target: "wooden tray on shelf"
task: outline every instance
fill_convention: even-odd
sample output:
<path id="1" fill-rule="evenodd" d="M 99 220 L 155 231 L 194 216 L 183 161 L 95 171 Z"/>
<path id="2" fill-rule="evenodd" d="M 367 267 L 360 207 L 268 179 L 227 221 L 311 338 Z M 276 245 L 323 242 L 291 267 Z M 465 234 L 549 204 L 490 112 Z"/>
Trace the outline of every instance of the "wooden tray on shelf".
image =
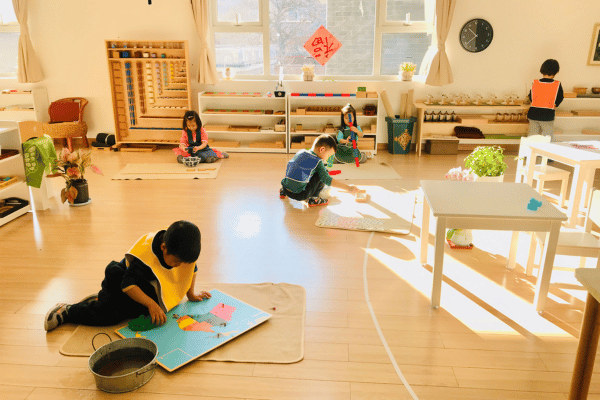
<path id="1" fill-rule="evenodd" d="M 572 110 L 571 112 L 576 115 L 579 116 L 600 116 L 600 110 L 589 109 L 587 110 L 583 109 L 581 110 Z"/>
<path id="2" fill-rule="evenodd" d="M 20 180 L 15 176 L 10 177 L 4 176 L 0 176 L 0 189 L 2 189 L 11 185 L 18 182 Z M 5 180 L 6 178 L 10 178 L 9 180 Z"/>
<path id="3" fill-rule="evenodd" d="M 232 131 L 240 131 L 259 132 L 260 130 L 260 126 L 242 125 L 232 125 L 229 130 Z"/>

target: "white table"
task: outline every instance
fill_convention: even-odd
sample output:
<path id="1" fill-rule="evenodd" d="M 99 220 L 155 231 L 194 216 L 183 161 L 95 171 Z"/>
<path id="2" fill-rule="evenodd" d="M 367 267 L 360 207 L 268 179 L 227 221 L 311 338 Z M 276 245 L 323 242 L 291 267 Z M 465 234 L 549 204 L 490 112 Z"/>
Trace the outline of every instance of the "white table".
<path id="1" fill-rule="evenodd" d="M 598 300 L 600 297 L 600 270 L 596 269 L 578 268 L 575 272 L 575 276 L 583 285 L 588 292 L 583 318 L 578 347 L 570 388 L 569 400 L 581 400 L 586 399 L 590 385 L 596 353 L 600 331 L 598 328 L 600 321 L 600 306 Z"/>
<path id="2" fill-rule="evenodd" d="M 546 157 L 574 167 L 567 212 L 569 219 L 567 225 L 568 229 L 576 226 L 579 208 L 582 198 L 582 193 L 589 193 L 589 189 L 593 184 L 595 170 L 600 167 L 600 141 L 577 141 L 571 142 L 531 143 L 527 145 L 531 148 L 531 158 L 526 161 L 535 160 L 538 155 Z M 599 150 L 587 149 L 579 149 L 571 146 L 570 143 L 582 145 L 594 145 Z M 531 185 L 533 181 L 534 168 L 528 168 L 527 183 Z M 589 199 L 584 199 L 586 204 Z M 584 183 L 586 188 L 584 192 Z"/>
<path id="3" fill-rule="evenodd" d="M 446 228 L 464 229 L 505 230 L 513 231 L 507 268 L 514 268 L 519 231 L 530 231 L 549 232 L 543 253 L 541 267 L 537 281 L 534 302 L 537 311 L 542 311 L 545 306 L 561 223 L 567 220 L 567 216 L 546 200 L 529 185 L 522 183 L 484 182 L 470 182 L 442 180 L 432 181 L 422 180 L 421 186 L 424 193 L 423 208 L 423 218 L 421 232 L 421 263 L 426 264 L 429 232 L 429 219 L 431 211 L 436 219 L 435 242 L 435 254 L 433 268 L 433 281 L 431 303 L 434 308 L 440 306 Z M 542 201 L 542 206 L 535 211 L 528 210 L 527 206 L 531 198 Z"/>

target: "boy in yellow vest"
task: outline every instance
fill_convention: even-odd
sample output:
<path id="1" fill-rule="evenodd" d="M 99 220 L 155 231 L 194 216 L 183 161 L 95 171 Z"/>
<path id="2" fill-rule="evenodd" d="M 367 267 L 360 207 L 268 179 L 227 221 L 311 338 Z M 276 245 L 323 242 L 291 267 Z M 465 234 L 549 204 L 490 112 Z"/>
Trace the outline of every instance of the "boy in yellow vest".
<path id="1" fill-rule="evenodd" d="M 106 268 L 99 294 L 89 296 L 76 304 L 59 303 L 49 310 L 44 321 L 44 330 L 49 331 L 66 322 L 92 326 L 109 326 L 143 315 L 150 315 L 153 324 L 160 325 L 166 323 L 166 313 L 180 303 L 185 295 L 191 301 L 201 301 L 211 297 L 208 292 L 195 293 L 194 288 L 197 268 L 196 263 L 200 253 L 200 231 L 196 225 L 187 221 L 177 221 L 164 230 L 150 233 L 140 238 L 126 254 L 124 259 L 119 263 L 112 261 Z"/>
<path id="2" fill-rule="evenodd" d="M 534 80 L 529 96 L 531 103 L 528 113 L 529 125 L 528 136 L 536 135 L 553 136 L 553 123 L 555 116 L 555 109 L 564 100 L 563 89 L 559 81 L 554 80 L 555 75 L 559 72 L 559 63 L 553 59 L 548 59 L 542 65 L 539 72 L 543 75 L 542 79 Z"/>

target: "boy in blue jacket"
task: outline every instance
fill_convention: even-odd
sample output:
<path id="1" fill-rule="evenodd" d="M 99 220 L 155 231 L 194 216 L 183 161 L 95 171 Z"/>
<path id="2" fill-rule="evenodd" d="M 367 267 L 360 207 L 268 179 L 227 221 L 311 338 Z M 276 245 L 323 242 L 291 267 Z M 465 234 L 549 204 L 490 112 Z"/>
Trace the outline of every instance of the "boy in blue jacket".
<path id="1" fill-rule="evenodd" d="M 355 194 L 360 190 L 356 187 L 351 185 L 347 185 L 331 177 L 324 164 L 328 158 L 335 154 L 337 148 L 337 144 L 334 138 L 326 134 L 322 134 L 316 138 L 310 151 L 305 149 L 297 152 L 287 165 L 285 178 L 281 181 L 280 198 L 285 200 L 286 196 L 299 201 L 307 201 L 309 207 L 324 205 L 328 205 L 328 200 L 324 199 L 319 196 L 322 189 L 327 185 L 335 187 L 349 192 Z"/>

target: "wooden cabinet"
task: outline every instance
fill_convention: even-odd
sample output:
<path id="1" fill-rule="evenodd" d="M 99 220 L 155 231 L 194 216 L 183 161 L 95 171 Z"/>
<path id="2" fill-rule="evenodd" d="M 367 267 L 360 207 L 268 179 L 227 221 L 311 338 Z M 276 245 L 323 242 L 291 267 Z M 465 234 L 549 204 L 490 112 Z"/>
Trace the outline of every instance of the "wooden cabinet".
<path id="1" fill-rule="evenodd" d="M 436 104 L 428 105 L 422 102 L 413 103 L 418 111 L 416 130 L 416 151 L 420 157 L 423 145 L 427 139 L 454 135 L 454 127 L 459 126 L 470 126 L 479 128 L 486 137 L 485 139 L 459 139 L 459 150 L 468 150 L 480 145 L 518 145 L 522 136 L 527 136 L 528 124 L 526 116 L 529 105 L 454 105 L 450 104 L 442 105 Z M 462 122 L 454 121 L 426 121 L 426 113 L 447 114 L 452 115 L 452 111 L 458 117 L 466 115 L 475 116 Z"/>
<path id="2" fill-rule="evenodd" d="M 286 153 L 288 144 L 286 122 L 287 97 L 267 97 L 263 93 L 241 92 L 202 92 L 197 95 L 201 121 L 207 132 L 210 146 L 222 151 L 231 152 L 261 152 Z"/>
<path id="3" fill-rule="evenodd" d="M 310 148 L 315 138 L 322 133 L 329 133 L 336 135 L 341 122 L 341 108 L 350 103 L 356 111 L 358 125 L 363 129 L 364 137 L 359 139 L 358 149 L 375 155 L 377 151 L 377 126 L 378 112 L 381 108 L 379 97 L 358 98 L 353 94 L 349 96 L 326 96 L 321 93 L 309 96 L 290 96 L 288 101 L 290 146 L 289 152 L 294 153 L 301 149 Z"/>
<path id="4" fill-rule="evenodd" d="M 16 179 L 9 181 L 0 180 L 0 200 L 12 197 L 30 201 L 29 188 L 26 183 L 25 172 L 20 135 L 17 124 L 13 122 L 2 122 L 0 125 L 0 150 L 5 156 L 9 150 L 16 151 L 16 153 L 0 159 L 0 177 L 4 178 L 8 176 Z M 31 210 L 31 205 L 27 205 L 19 210 L 0 218 L 0 226 L 7 223 Z"/>
<path id="5" fill-rule="evenodd" d="M 109 40 L 105 42 L 108 61 L 115 122 L 116 142 L 121 143 L 139 143 L 178 144 L 181 133 L 183 116 L 191 107 L 188 45 L 187 41 L 141 41 Z"/>

